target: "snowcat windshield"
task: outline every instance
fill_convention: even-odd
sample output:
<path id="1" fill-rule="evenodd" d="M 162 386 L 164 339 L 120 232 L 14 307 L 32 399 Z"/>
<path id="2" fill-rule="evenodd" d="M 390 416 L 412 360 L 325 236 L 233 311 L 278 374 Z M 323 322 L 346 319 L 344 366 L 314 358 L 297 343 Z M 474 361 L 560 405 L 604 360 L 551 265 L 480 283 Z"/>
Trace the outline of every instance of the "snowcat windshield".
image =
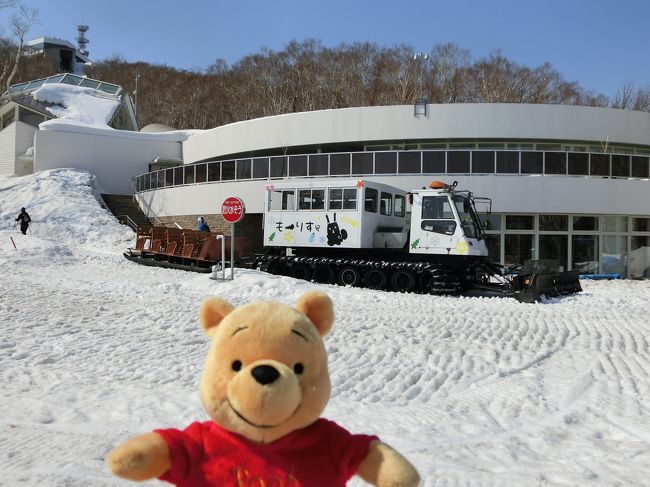
<path id="1" fill-rule="evenodd" d="M 453 198 L 460 220 L 464 232 L 467 238 L 474 238 L 478 239 L 482 238 L 478 216 L 476 214 L 470 199 L 456 194 Z"/>

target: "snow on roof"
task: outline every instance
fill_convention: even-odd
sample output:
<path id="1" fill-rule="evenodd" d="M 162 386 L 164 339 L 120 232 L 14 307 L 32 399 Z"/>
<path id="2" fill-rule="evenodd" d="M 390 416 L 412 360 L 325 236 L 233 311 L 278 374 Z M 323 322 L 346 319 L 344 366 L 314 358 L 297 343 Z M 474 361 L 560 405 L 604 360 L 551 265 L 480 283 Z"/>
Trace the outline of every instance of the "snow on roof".
<path id="1" fill-rule="evenodd" d="M 59 122 L 63 122 L 97 128 L 110 128 L 108 124 L 120 103 L 119 99 L 98 91 L 92 88 L 82 87 L 65 84 L 45 84 L 31 94 L 36 101 L 55 103 L 62 107 L 48 107 L 48 111 L 57 118 Z M 40 124 L 40 129 L 46 129 L 51 120 Z"/>

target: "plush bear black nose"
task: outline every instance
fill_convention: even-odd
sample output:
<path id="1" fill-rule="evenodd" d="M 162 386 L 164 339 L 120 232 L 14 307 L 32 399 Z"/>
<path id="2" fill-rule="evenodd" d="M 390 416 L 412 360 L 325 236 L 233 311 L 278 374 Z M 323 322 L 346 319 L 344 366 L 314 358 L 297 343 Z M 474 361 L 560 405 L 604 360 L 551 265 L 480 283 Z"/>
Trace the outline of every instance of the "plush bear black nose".
<path id="1" fill-rule="evenodd" d="M 256 381 L 262 385 L 266 385 L 272 383 L 277 380 L 280 375 L 278 371 L 274 367 L 267 365 L 260 365 L 253 368 L 251 372 Z"/>

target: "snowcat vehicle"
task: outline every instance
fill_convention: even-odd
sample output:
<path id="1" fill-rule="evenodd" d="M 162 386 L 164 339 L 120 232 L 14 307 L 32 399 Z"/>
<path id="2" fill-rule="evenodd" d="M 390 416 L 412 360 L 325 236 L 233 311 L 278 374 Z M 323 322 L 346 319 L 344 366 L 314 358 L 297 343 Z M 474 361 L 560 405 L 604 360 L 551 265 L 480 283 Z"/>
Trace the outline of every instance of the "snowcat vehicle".
<path id="1" fill-rule="evenodd" d="M 392 186 L 367 180 L 332 179 L 327 181 L 279 182 L 268 186 L 264 209 L 264 238 L 265 254 L 254 256 L 253 267 L 263 271 L 318 282 L 398 291 L 453 295 L 509 296 L 524 302 L 535 302 L 545 297 L 553 297 L 580 292 L 579 271 L 565 272 L 544 261 L 528 261 L 521 266 L 507 267 L 489 262 L 484 230 L 475 205 L 481 200 L 491 207 L 490 198 L 477 198 L 471 192 L 456 190 L 457 184 L 431 183 L 430 187 L 408 193 Z"/>

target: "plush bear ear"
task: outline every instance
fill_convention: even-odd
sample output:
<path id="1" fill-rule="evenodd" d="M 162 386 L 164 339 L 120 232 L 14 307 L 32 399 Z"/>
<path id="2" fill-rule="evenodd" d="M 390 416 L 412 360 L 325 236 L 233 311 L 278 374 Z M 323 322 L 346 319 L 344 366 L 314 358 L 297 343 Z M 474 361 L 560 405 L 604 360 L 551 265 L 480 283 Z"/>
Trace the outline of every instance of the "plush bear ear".
<path id="1" fill-rule="evenodd" d="M 308 291 L 300 297 L 296 305 L 296 309 L 306 315 L 316 327 L 321 336 L 325 336 L 330 330 L 333 324 L 334 318 L 334 313 L 333 304 L 329 296 L 323 293 L 315 291 Z"/>
<path id="2" fill-rule="evenodd" d="M 199 320 L 206 334 L 211 335 L 216 330 L 216 326 L 230 313 L 235 309 L 230 303 L 222 299 L 215 297 L 211 297 L 205 299 L 201 304 L 199 311 Z"/>

